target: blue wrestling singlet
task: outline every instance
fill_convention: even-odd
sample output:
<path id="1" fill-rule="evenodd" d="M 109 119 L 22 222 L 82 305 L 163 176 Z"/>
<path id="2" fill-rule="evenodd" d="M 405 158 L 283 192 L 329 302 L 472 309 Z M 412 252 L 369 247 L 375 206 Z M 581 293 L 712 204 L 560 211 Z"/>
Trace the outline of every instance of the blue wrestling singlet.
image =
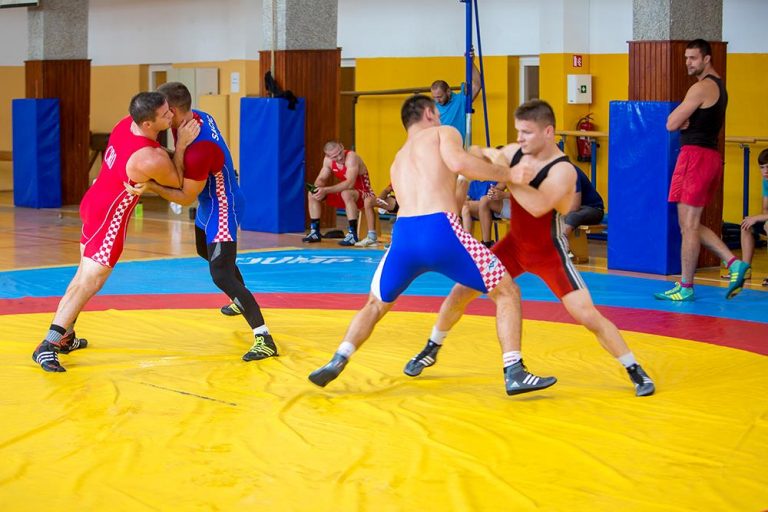
<path id="1" fill-rule="evenodd" d="M 229 150 L 212 116 L 199 110 L 192 110 L 202 120 L 200 133 L 194 142 L 208 141 L 212 142 L 220 148 L 224 155 L 224 166 L 220 171 L 211 169 L 205 186 L 198 198 L 199 203 L 195 221 L 196 226 L 205 231 L 207 243 L 228 242 L 237 240 L 237 231 L 239 224 L 239 218 L 242 214 L 244 205 L 244 197 L 240 189 Z"/>
<path id="2" fill-rule="evenodd" d="M 371 288 L 372 293 L 384 302 L 394 302 L 416 277 L 430 271 L 437 272 L 461 284 L 481 292 L 486 293 L 494 289 L 504 275 L 505 268 L 492 252 L 463 229 L 459 217 L 454 213 L 439 212 L 431 214 L 411 217 L 399 217 L 393 227 L 392 244 L 381 260 L 372 281 Z"/>

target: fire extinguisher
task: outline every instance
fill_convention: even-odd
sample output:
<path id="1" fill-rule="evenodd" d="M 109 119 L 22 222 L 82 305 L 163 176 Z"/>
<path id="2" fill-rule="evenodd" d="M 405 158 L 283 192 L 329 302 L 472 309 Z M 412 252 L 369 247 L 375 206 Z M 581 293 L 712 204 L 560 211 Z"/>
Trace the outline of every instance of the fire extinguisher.
<path id="1" fill-rule="evenodd" d="M 591 144 L 591 139 L 588 137 L 580 137 L 582 136 L 576 138 L 577 148 L 577 160 L 580 162 L 591 162 L 592 153 Z M 592 122 L 592 113 L 590 113 L 579 119 L 575 128 L 579 131 L 595 131 L 595 126 Z"/>

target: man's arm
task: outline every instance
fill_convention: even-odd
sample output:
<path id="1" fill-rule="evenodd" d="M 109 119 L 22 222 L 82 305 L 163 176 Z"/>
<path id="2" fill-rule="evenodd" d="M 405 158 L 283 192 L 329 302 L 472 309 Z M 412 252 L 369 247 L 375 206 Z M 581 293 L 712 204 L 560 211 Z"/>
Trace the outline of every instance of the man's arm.
<path id="1" fill-rule="evenodd" d="M 324 157 L 322 166 L 320 171 L 314 183 L 317 188 L 325 186 L 328 182 L 328 180 L 332 177 L 332 173 L 328 157 Z"/>
<path id="2" fill-rule="evenodd" d="M 538 190 L 526 184 L 512 184 L 509 189 L 516 201 L 527 211 L 535 217 L 540 217 L 554 209 L 563 215 L 567 214 L 573 201 L 572 197 L 575 190 L 576 173 L 571 164 L 562 161 L 552 167 L 546 179 L 541 184 Z"/>
<path id="3" fill-rule="evenodd" d="M 178 181 L 178 185 L 183 187 L 184 175 L 184 155 L 186 150 L 194 141 L 200 132 L 200 126 L 197 120 L 193 118 L 182 123 L 177 130 L 177 139 L 174 150 L 173 157 L 173 163 L 177 173 Z"/>
<path id="4" fill-rule="evenodd" d="M 573 198 L 570 205 L 569 209 L 569 213 L 572 212 L 579 210 L 581 206 L 582 197 L 582 193 L 580 192 L 574 192 Z"/>
<path id="5" fill-rule="evenodd" d="M 332 172 L 330 166 L 329 160 L 326 156 L 323 160 L 323 165 L 314 183 L 315 187 L 315 192 L 311 194 L 316 200 L 321 201 L 327 196 L 327 189 L 326 185 L 332 176 Z"/>
<path id="6" fill-rule="evenodd" d="M 682 103 L 673 110 L 668 117 L 666 127 L 667 131 L 675 131 L 682 128 L 690 117 L 705 101 L 705 94 L 704 85 L 701 81 L 690 87 Z"/>
<path id="7" fill-rule="evenodd" d="M 167 152 L 164 148 L 143 148 L 135 152 L 129 159 L 126 166 L 126 174 L 134 182 L 141 183 L 153 180 L 162 185 L 177 188 L 183 186 L 183 159 L 186 148 L 191 144 L 200 132 L 200 126 L 195 122 L 183 124 L 179 131 L 179 141 L 172 161 Z"/>
<path id="8" fill-rule="evenodd" d="M 134 182 L 140 183 L 154 180 L 163 185 L 174 187 L 178 187 L 182 184 L 178 176 L 178 172 L 167 152 L 162 148 L 142 148 L 131 155 L 126 166 L 126 174 Z"/>
<path id="9" fill-rule="evenodd" d="M 183 206 L 191 205 L 195 202 L 205 186 L 206 181 L 198 181 L 185 178 L 181 189 L 161 185 L 153 181 L 138 184 L 133 187 L 132 193 L 139 195 L 151 191 L 167 201 L 177 203 Z"/>
<path id="10" fill-rule="evenodd" d="M 463 150 L 461 136 L 455 128 L 447 126 L 438 127 L 439 151 L 444 163 L 451 172 L 462 175 L 470 179 L 485 181 L 511 181 L 511 173 L 508 167 L 490 162 L 492 158 L 484 159 L 476 157 Z"/>
<path id="11" fill-rule="evenodd" d="M 385 199 L 390 196 L 391 192 L 392 194 L 393 188 L 391 184 L 390 184 L 382 190 L 380 194 L 376 197 L 379 199 Z"/>

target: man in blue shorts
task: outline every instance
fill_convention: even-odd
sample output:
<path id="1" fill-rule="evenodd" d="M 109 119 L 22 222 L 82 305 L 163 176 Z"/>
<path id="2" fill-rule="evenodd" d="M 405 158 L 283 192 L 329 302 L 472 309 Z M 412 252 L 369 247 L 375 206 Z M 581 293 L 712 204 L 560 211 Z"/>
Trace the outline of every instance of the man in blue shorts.
<path id="1" fill-rule="evenodd" d="M 510 168 L 475 157 L 464 151 L 459 133 L 453 128 L 440 125 L 440 115 L 433 101 L 427 96 L 415 95 L 404 102 L 401 112 L 402 122 L 407 131 L 407 140 L 396 156 L 390 170 L 392 184 L 400 207 L 398 219 L 393 230 L 392 244 L 381 260 L 373 278 L 368 302 L 354 317 L 343 340 L 330 362 L 310 374 L 308 379 L 318 386 L 324 386 L 339 376 L 353 354 L 371 334 L 375 325 L 392 307 L 396 299 L 417 276 L 430 271 L 438 272 L 464 286 L 488 295 L 496 304 L 497 332 L 503 355 L 506 392 L 510 395 L 546 388 L 556 383 L 555 377 L 539 377 L 528 372 L 522 362 L 520 346 L 520 293 L 503 266 L 490 250 L 481 244 L 462 228 L 455 199 L 457 177 L 460 172 L 471 179 L 524 183 L 533 176 L 532 168 L 524 166 Z M 433 337 L 440 335 L 433 328 Z"/>

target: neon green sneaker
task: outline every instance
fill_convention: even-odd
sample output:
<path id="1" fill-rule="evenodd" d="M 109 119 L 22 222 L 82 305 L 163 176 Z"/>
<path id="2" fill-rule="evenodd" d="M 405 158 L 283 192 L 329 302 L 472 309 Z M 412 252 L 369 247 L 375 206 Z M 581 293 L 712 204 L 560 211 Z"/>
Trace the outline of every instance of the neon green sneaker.
<path id="1" fill-rule="evenodd" d="M 278 352 L 274 340 L 270 334 L 259 334 L 255 336 L 255 340 L 251 348 L 242 356 L 242 360 L 247 362 L 249 361 L 265 359 L 271 357 L 278 357 Z"/>
<path id="2" fill-rule="evenodd" d="M 723 266 L 721 269 L 721 272 L 720 277 L 725 280 L 729 280 L 730 278 L 730 271 L 727 267 Z M 746 273 L 745 276 L 745 281 L 748 281 L 752 279 L 752 270 L 753 269 L 749 268 Z"/>
<path id="3" fill-rule="evenodd" d="M 729 269 L 730 279 L 726 294 L 726 299 L 730 299 L 739 294 L 742 290 L 747 274 L 750 269 L 750 265 L 740 260 L 737 260 L 732 263 Z"/>
<path id="4" fill-rule="evenodd" d="M 682 287 L 680 282 L 676 282 L 673 288 L 664 292 L 654 294 L 654 297 L 659 300 L 677 301 L 681 302 L 692 301 L 694 300 L 694 292 L 692 287 L 688 287 L 686 288 Z"/>

